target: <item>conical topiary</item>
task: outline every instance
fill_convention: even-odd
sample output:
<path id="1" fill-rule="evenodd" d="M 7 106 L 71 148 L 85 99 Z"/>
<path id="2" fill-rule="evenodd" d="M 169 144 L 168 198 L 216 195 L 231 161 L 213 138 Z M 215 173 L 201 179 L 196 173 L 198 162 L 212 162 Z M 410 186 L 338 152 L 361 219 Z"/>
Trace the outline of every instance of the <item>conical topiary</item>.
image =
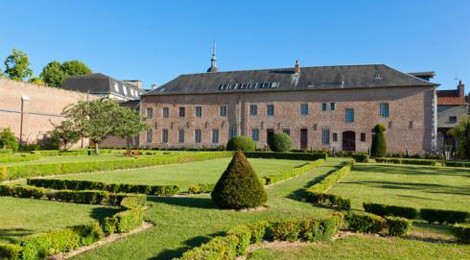
<path id="1" fill-rule="evenodd" d="M 254 170 L 248 161 L 245 155 L 240 151 L 236 152 L 227 168 L 218 181 L 211 194 L 212 200 L 217 207 L 228 209 L 236 209 L 253 208 L 261 206 L 267 201 L 267 195 L 262 184 L 261 183 Z"/>
<path id="2" fill-rule="evenodd" d="M 372 140 L 371 151 L 371 155 L 374 157 L 381 157 L 386 156 L 387 150 L 386 140 L 385 135 L 386 128 L 381 124 L 377 124 L 374 128 L 374 135 Z"/>

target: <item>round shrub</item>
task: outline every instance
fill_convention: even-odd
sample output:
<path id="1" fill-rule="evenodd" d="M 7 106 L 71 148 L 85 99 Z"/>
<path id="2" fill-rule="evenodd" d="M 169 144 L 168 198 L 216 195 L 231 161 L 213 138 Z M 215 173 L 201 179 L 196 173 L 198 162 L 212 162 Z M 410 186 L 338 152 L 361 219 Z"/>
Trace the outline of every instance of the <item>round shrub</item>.
<path id="1" fill-rule="evenodd" d="M 18 140 L 10 128 L 4 128 L 0 133 L 0 149 L 9 149 L 15 152 L 17 151 L 19 147 L 19 143 Z"/>
<path id="2" fill-rule="evenodd" d="M 275 152 L 287 152 L 291 150 L 292 146 L 292 140 L 290 136 L 284 133 L 278 133 L 273 135 L 273 138 L 269 145 L 271 150 Z"/>
<path id="3" fill-rule="evenodd" d="M 267 195 L 259 179 L 246 157 L 241 151 L 237 151 L 233 157 L 229 165 L 216 184 L 211 194 L 211 197 L 214 204 L 220 208 L 231 209 L 253 208 L 261 206 L 267 201 Z"/>
<path id="4" fill-rule="evenodd" d="M 238 151 L 238 150 L 246 152 L 249 151 L 255 151 L 256 147 L 256 143 L 249 137 L 245 136 L 239 136 L 237 137 L 231 138 L 227 144 L 227 150 L 234 151 Z"/>

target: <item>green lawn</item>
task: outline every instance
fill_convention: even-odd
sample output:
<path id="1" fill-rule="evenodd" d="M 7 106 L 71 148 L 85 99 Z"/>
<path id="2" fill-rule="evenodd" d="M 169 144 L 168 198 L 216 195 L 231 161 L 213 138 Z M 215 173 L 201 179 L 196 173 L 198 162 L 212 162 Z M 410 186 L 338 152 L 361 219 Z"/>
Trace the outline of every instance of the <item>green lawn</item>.
<path id="1" fill-rule="evenodd" d="M 470 195 L 470 169 L 405 165 L 356 164 L 352 172 L 335 185 L 330 193 L 343 196 L 352 200 L 352 208 L 361 210 L 363 201 L 421 208 L 433 208 L 470 211 L 470 205 L 469 201 Z"/>
<path id="2" fill-rule="evenodd" d="M 76 257 L 78 259 L 169 259 L 180 256 L 184 251 L 208 241 L 213 236 L 222 233 L 230 228 L 242 223 L 249 223 L 264 219 L 313 216 L 322 216 L 331 210 L 315 207 L 308 203 L 299 201 L 303 194 L 305 187 L 310 186 L 314 179 L 334 169 L 340 164 L 342 160 L 328 160 L 324 165 L 310 172 L 301 175 L 293 179 L 271 186 L 267 188 L 268 196 L 267 209 L 261 211 L 241 212 L 229 210 L 221 210 L 213 208 L 209 195 L 204 195 L 188 197 L 178 197 L 170 198 L 152 197 L 148 200 L 151 207 L 146 211 L 146 218 L 156 225 L 147 231 L 133 235 L 127 238 L 85 253 Z"/>
<path id="3" fill-rule="evenodd" d="M 277 260 L 287 260 L 293 259 L 297 260 L 324 259 L 394 259 L 398 260 L 405 259 L 469 259 L 470 255 L 470 245 L 463 245 L 452 243 L 435 243 L 404 239 L 396 238 L 385 238 L 370 236 L 355 235 L 339 239 L 331 242 L 306 245 L 295 247 L 277 248 L 261 249 L 252 253 L 247 259 L 254 260 L 268 259 Z"/>
<path id="4" fill-rule="evenodd" d="M 72 225 L 86 223 L 92 220 L 103 220 L 105 216 L 110 216 L 116 213 L 119 209 L 109 207 L 78 204 L 29 199 L 23 199 L 7 197 L 0 197 L 0 242 L 11 242 L 23 236 L 43 231 L 61 228 Z"/>
<path id="5" fill-rule="evenodd" d="M 180 186 L 183 190 L 187 188 L 189 184 L 201 183 L 206 184 L 215 184 L 231 160 L 230 158 L 221 158 L 212 160 L 193 162 L 175 165 L 165 165 L 140 169 L 133 169 L 119 170 L 110 172 L 90 173 L 66 176 L 57 176 L 53 178 L 80 180 L 101 181 L 111 183 L 146 184 L 153 185 L 170 185 L 175 184 Z M 288 170 L 304 164 L 308 161 L 284 160 L 260 159 L 249 159 L 259 177 L 278 173 L 282 170 Z"/>

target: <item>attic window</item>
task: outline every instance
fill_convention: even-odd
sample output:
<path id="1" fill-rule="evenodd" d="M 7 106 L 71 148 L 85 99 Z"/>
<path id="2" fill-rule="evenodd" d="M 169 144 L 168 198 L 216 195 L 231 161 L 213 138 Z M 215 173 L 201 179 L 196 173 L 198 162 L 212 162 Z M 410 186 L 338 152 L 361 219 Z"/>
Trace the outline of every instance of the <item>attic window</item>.
<path id="1" fill-rule="evenodd" d="M 114 83 L 114 88 L 115 92 L 119 92 L 119 88 L 117 83 Z"/>
<path id="2" fill-rule="evenodd" d="M 272 82 L 271 87 L 272 88 L 278 88 L 280 84 L 279 82 Z"/>
<path id="3" fill-rule="evenodd" d="M 382 80 L 383 79 L 381 75 L 382 74 L 376 73 L 375 75 L 375 79 L 378 80 Z"/>
<path id="4" fill-rule="evenodd" d="M 127 87 L 123 86 L 123 92 L 126 97 L 127 95 Z"/>

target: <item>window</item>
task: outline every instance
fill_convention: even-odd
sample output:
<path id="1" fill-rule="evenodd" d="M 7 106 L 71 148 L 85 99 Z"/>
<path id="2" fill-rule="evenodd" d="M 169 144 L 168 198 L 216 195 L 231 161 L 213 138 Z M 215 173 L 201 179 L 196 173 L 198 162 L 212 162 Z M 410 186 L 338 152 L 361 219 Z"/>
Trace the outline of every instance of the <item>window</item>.
<path id="1" fill-rule="evenodd" d="M 382 117 L 389 117 L 389 104 L 387 103 L 380 103 L 379 111 L 379 115 Z"/>
<path id="2" fill-rule="evenodd" d="M 322 129 L 322 145 L 329 145 L 330 143 L 330 129 Z"/>
<path id="3" fill-rule="evenodd" d="M 179 117 L 185 117 L 185 107 L 179 107 Z"/>
<path id="4" fill-rule="evenodd" d="M 327 103 L 322 103 L 322 111 L 327 111 Z"/>
<path id="5" fill-rule="evenodd" d="M 257 115 L 257 105 L 250 105 L 250 115 L 253 116 Z"/>
<path id="6" fill-rule="evenodd" d="M 166 118 L 170 117 L 169 116 L 169 108 L 168 107 L 164 107 L 162 113 L 163 113 L 163 117 Z"/>
<path id="7" fill-rule="evenodd" d="M 126 97 L 127 95 L 127 87 L 123 86 L 122 89 L 123 87 L 123 92 Z"/>
<path id="8" fill-rule="evenodd" d="M 229 139 L 231 139 L 237 136 L 237 128 L 234 128 L 230 127 L 229 130 Z"/>
<path id="9" fill-rule="evenodd" d="M 198 117 L 202 117 L 202 107 L 200 106 L 196 106 L 195 109 L 195 116 Z"/>
<path id="10" fill-rule="evenodd" d="M 185 136 L 184 131 L 184 129 L 179 129 L 178 132 L 178 142 L 180 143 L 184 143 Z"/>
<path id="11" fill-rule="evenodd" d="M 458 122 L 457 121 L 457 117 L 455 116 L 450 116 L 449 118 L 449 122 L 452 123 Z"/>
<path id="12" fill-rule="evenodd" d="M 195 143 L 201 143 L 202 138 L 202 134 L 201 129 L 195 129 Z"/>
<path id="13" fill-rule="evenodd" d="M 366 142 L 366 133 L 362 133 L 361 132 L 360 137 L 361 142 Z"/>
<path id="14" fill-rule="evenodd" d="M 153 117 L 153 108 L 147 108 L 147 118 L 149 118 L 149 119 Z"/>
<path id="15" fill-rule="evenodd" d="M 162 129 L 162 143 L 168 143 L 168 129 Z"/>
<path id="16" fill-rule="evenodd" d="M 220 106 L 220 116 L 227 116 L 227 106 Z"/>
<path id="17" fill-rule="evenodd" d="M 219 130 L 217 129 L 212 129 L 212 143 L 216 144 L 219 143 Z"/>
<path id="18" fill-rule="evenodd" d="M 309 111 L 308 106 L 308 104 L 301 104 L 300 107 L 300 115 L 304 115 L 302 116 L 308 115 Z"/>
<path id="19" fill-rule="evenodd" d="M 334 102 L 331 102 L 330 105 L 330 109 L 331 111 L 335 111 L 336 105 Z"/>
<path id="20" fill-rule="evenodd" d="M 338 137 L 337 133 L 333 133 L 332 136 L 332 140 L 333 142 L 337 142 Z"/>
<path id="21" fill-rule="evenodd" d="M 151 129 L 147 131 L 147 143 L 152 143 L 153 139 L 153 132 Z"/>
<path id="22" fill-rule="evenodd" d="M 408 124 L 409 129 L 412 129 L 413 127 L 413 121 L 409 121 L 409 126 Z"/>
<path id="23" fill-rule="evenodd" d="M 273 104 L 269 104 L 268 106 L 267 104 L 267 115 L 270 116 L 274 116 L 274 106 Z"/>
<path id="24" fill-rule="evenodd" d="M 283 128 L 283 133 L 284 133 L 290 136 L 290 129 L 289 128 L 285 128 L 284 130 Z"/>
<path id="25" fill-rule="evenodd" d="M 258 128 L 254 128 L 253 130 L 252 128 L 252 140 L 258 142 L 259 140 L 259 130 Z"/>
<path id="26" fill-rule="evenodd" d="M 346 108 L 348 109 L 345 109 L 345 122 L 354 122 L 354 109 L 350 108 Z"/>

